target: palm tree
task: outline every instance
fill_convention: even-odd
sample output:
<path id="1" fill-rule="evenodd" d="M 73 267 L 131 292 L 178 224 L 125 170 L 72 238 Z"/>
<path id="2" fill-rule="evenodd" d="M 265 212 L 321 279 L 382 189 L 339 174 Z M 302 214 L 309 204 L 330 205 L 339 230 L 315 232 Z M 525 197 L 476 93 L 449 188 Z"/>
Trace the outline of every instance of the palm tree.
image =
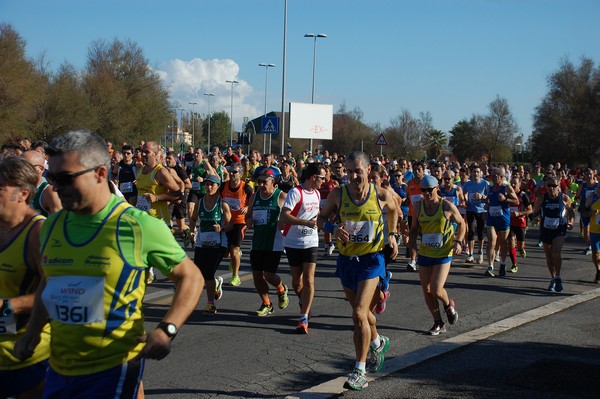
<path id="1" fill-rule="evenodd" d="M 441 131 L 436 129 L 431 129 L 426 135 L 424 141 L 424 148 L 426 149 L 428 158 L 431 159 L 437 159 L 443 153 L 443 149 L 447 144 L 447 138 L 445 134 Z"/>

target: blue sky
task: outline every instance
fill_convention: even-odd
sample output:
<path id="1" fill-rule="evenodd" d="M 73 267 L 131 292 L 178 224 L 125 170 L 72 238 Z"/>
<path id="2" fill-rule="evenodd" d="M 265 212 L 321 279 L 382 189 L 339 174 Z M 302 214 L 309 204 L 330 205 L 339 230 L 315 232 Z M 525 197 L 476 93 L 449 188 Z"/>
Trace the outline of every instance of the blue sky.
<path id="1" fill-rule="evenodd" d="M 325 33 L 329 37 L 317 40 L 316 103 L 332 104 L 335 111 L 343 102 L 349 110 L 359 107 L 367 124 L 380 123 L 384 128 L 405 109 L 418 118 L 420 112 L 431 112 L 435 128 L 448 132 L 459 120 L 487 112 L 487 106 L 498 95 L 507 100 L 524 137 L 532 131 L 532 114 L 547 90 L 547 77 L 558 69 L 560 60 L 566 58 L 577 64 L 583 55 L 600 63 L 600 0 L 288 0 L 286 102 L 311 102 L 313 39 L 304 38 L 305 33 Z M 265 70 L 258 63 L 272 63 L 277 66 L 268 70 L 267 110 L 281 110 L 282 86 L 284 0 L 161 0 L 0 0 L 0 22 L 10 23 L 26 41 L 27 56 L 35 60 L 43 54 L 50 68 L 57 69 L 65 60 L 80 69 L 85 67 L 88 47 L 95 40 L 132 40 L 142 49 L 151 66 L 158 71 L 171 91 L 173 101 L 190 110 L 189 102 L 196 102 L 195 111 L 206 115 L 209 109 L 205 92 L 216 93 L 211 102 L 212 111 L 230 111 L 231 85 L 224 81 L 234 79 L 240 82 L 233 90 L 233 113 L 236 129 L 240 130 L 243 116 L 253 118 L 263 114 L 265 97 Z"/>

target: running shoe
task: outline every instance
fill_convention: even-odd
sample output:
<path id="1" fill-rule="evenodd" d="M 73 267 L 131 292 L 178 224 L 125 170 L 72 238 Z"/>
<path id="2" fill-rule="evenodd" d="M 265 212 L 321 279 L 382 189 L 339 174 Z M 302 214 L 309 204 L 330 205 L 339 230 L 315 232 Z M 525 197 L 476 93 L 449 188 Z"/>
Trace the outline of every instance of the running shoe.
<path id="1" fill-rule="evenodd" d="M 262 303 L 260 307 L 256 312 L 258 316 L 264 316 L 268 315 L 273 314 L 273 305 L 271 304 L 268 305 L 264 303 Z"/>
<path id="2" fill-rule="evenodd" d="M 296 332 L 303 334 L 308 334 L 308 319 L 302 318 L 298 321 L 296 328 Z"/>
<path id="3" fill-rule="evenodd" d="M 591 255 L 591 247 L 588 246 L 584 251 L 584 254 L 587 256 Z"/>
<path id="4" fill-rule="evenodd" d="M 284 309 L 289 305 L 288 292 L 288 287 L 284 284 L 283 283 L 284 291 L 279 292 L 277 293 L 278 297 L 278 307 L 283 310 Z"/>
<path id="5" fill-rule="evenodd" d="M 348 376 L 348 380 L 345 382 L 344 386 L 345 388 L 357 391 L 361 391 L 368 386 L 368 381 L 366 375 L 367 373 L 355 368 Z"/>
<path id="6" fill-rule="evenodd" d="M 215 301 L 219 300 L 222 297 L 223 291 L 222 292 L 223 278 L 220 276 L 219 276 L 215 278 L 215 298 L 214 296 Z"/>
<path id="7" fill-rule="evenodd" d="M 468 255 L 466 261 L 466 263 L 475 263 L 475 261 L 473 255 Z"/>
<path id="8" fill-rule="evenodd" d="M 494 277 L 493 268 L 494 267 L 490 265 L 487 269 L 484 274 L 489 277 Z"/>
<path id="9" fill-rule="evenodd" d="M 233 275 L 231 279 L 229 284 L 232 286 L 237 286 L 241 285 L 241 280 L 239 276 L 237 275 Z"/>
<path id="10" fill-rule="evenodd" d="M 190 230 L 189 228 L 185 230 L 184 229 L 182 241 L 183 239 L 184 248 L 188 247 L 191 243 L 190 236 Z"/>
<path id="11" fill-rule="evenodd" d="M 335 244 L 331 242 L 328 244 L 326 244 L 326 255 L 330 256 L 331 255 L 333 254 L 335 248 Z"/>
<path id="12" fill-rule="evenodd" d="M 478 262 L 479 264 L 483 264 L 484 260 L 484 255 L 482 250 L 479 250 L 478 255 Z"/>
<path id="13" fill-rule="evenodd" d="M 502 264 L 501 263 L 499 270 L 499 276 L 503 277 L 506 276 L 506 265 Z"/>
<path id="14" fill-rule="evenodd" d="M 407 265 L 407 270 L 410 271 L 415 272 L 418 270 L 418 266 L 417 265 L 416 260 L 410 260 L 408 264 Z"/>
<path id="15" fill-rule="evenodd" d="M 202 313 L 204 315 L 213 315 L 217 314 L 217 310 L 216 305 L 208 303 Z"/>
<path id="16" fill-rule="evenodd" d="M 367 358 L 367 362 L 366 366 L 368 371 L 372 373 L 379 372 L 383 366 L 385 358 L 385 353 L 389 350 L 390 342 L 389 338 L 382 335 L 380 335 L 380 344 L 378 348 L 374 348 L 370 346 Z"/>
<path id="17" fill-rule="evenodd" d="M 557 292 L 561 292 L 563 291 L 563 287 L 561 278 L 559 277 L 557 277 L 553 280 L 555 280 L 555 291 Z"/>
<path id="18" fill-rule="evenodd" d="M 458 320 L 459 316 L 457 311 L 456 310 L 456 305 L 454 299 L 450 299 L 448 305 L 444 307 L 448 320 L 449 324 L 451 325 L 455 324 Z"/>
<path id="19" fill-rule="evenodd" d="M 511 273 L 517 273 L 518 271 L 518 267 L 517 265 L 513 265 L 510 270 Z"/>
<path id="20" fill-rule="evenodd" d="M 377 314 L 381 314 L 385 311 L 386 307 L 386 302 L 390 295 L 389 291 L 382 291 L 382 292 L 384 296 L 378 303 L 375 308 L 375 313 Z"/>
<path id="21" fill-rule="evenodd" d="M 499 253 L 496 253 L 495 256 L 495 260 L 496 262 L 500 262 L 500 257 Z"/>
<path id="22" fill-rule="evenodd" d="M 547 289 L 547 290 L 551 292 L 555 292 L 556 290 L 556 284 L 555 279 L 552 279 Z"/>
<path id="23" fill-rule="evenodd" d="M 522 258 L 526 258 L 527 257 L 527 253 L 525 249 L 523 249 L 519 251 Z"/>
<path id="24" fill-rule="evenodd" d="M 432 328 L 428 330 L 428 334 L 435 336 L 444 333 L 446 333 L 445 323 L 444 323 L 440 321 L 436 321 L 432 327 Z"/>
<path id="25" fill-rule="evenodd" d="M 537 242 L 537 247 L 542 247 L 542 242 L 540 241 Z"/>
<path id="26" fill-rule="evenodd" d="M 392 272 L 390 271 L 386 271 L 386 275 L 385 276 L 381 281 L 380 286 L 382 291 L 389 291 L 389 284 L 392 277 Z"/>
<path id="27" fill-rule="evenodd" d="M 152 266 L 149 269 L 148 267 L 148 272 L 146 278 L 146 284 L 148 285 L 155 281 L 155 274 Z"/>

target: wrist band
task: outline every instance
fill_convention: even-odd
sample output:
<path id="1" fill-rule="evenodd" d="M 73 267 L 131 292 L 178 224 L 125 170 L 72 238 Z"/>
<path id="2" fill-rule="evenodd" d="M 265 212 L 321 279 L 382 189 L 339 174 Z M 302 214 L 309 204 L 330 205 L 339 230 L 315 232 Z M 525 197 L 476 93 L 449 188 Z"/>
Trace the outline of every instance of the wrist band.
<path id="1" fill-rule="evenodd" d="M 328 233 L 330 233 L 332 234 L 334 230 L 338 225 L 330 221 L 326 221 L 323 226 L 323 230 Z"/>

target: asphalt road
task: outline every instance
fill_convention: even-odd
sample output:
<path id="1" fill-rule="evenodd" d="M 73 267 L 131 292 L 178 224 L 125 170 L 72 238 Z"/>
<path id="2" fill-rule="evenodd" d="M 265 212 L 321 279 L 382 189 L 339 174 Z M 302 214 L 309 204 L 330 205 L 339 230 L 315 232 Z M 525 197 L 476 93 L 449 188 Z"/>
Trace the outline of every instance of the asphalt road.
<path id="1" fill-rule="evenodd" d="M 346 375 L 354 366 L 351 308 L 345 299 L 338 279 L 334 275 L 336 257 L 325 257 L 321 250 L 316 279 L 316 293 L 308 335 L 296 335 L 295 326 L 299 313 L 297 299 L 290 289 L 290 306 L 267 317 L 256 317 L 255 312 L 261 304 L 249 275 L 249 258 L 250 232 L 242 247 L 242 285 L 238 287 L 225 286 L 223 298 L 217 302 L 218 315 L 204 316 L 200 313 L 207 301 L 204 293 L 194 312 L 173 343 L 172 353 L 161 361 L 147 361 L 144 377 L 145 393 L 148 398 L 321 398 L 341 396 L 379 398 L 600 397 L 597 377 L 600 373 L 600 335 L 597 318 L 600 290 L 593 280 L 594 268 L 590 257 L 582 255 L 583 241 L 573 232 L 569 233 L 563 252 L 563 293 L 550 293 L 545 290 L 550 281 L 542 249 L 536 246 L 537 231 L 529 229 L 526 260 L 519 258 L 519 272 L 502 278 L 484 277 L 484 265 L 467 265 L 464 256 L 456 257 L 446 287 L 450 296 L 455 298 L 461 319 L 445 333 L 436 337 L 425 334 L 433 323 L 423 299 L 417 273 L 406 271 L 406 259 L 401 256 L 390 268 L 393 274 L 387 311 L 377 317 L 379 333 L 390 337 L 391 346 L 386 356 L 386 365 L 363 392 L 345 392 L 342 387 Z M 164 315 L 172 295 L 172 284 L 162 277 L 148 289 L 145 300 L 146 328 L 153 328 Z M 289 267 L 284 255 L 279 274 L 291 286 Z M 229 281 L 228 261 L 224 260 L 218 273 Z M 278 302 L 273 292 L 272 301 Z"/>

